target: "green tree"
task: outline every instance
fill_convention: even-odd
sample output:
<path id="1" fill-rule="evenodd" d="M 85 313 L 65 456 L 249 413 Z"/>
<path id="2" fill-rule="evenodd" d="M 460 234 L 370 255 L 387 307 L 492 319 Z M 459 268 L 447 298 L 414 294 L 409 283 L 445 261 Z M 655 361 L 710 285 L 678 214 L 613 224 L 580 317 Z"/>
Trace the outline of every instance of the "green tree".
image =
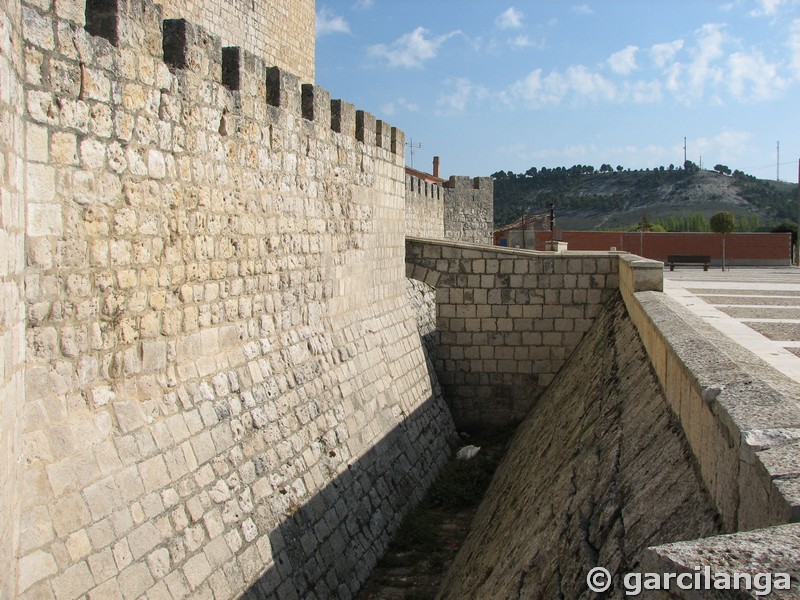
<path id="1" fill-rule="evenodd" d="M 714 170 L 720 174 L 727 175 L 731 175 L 732 171 L 731 170 L 728 166 L 720 164 L 718 164 L 714 166 Z"/>
<path id="2" fill-rule="evenodd" d="M 792 244 L 796 245 L 798 241 L 798 224 L 792 221 L 784 221 L 776 226 L 771 230 L 774 232 L 790 232 L 792 235 Z"/>
<path id="3" fill-rule="evenodd" d="M 736 230 L 737 225 L 735 216 L 727 211 L 722 211 L 713 215 L 709 220 L 709 225 L 712 231 L 723 234 L 729 233 Z"/>
<path id="4" fill-rule="evenodd" d="M 722 270 L 725 271 L 725 234 L 735 231 L 737 226 L 735 217 L 730 212 L 722 211 L 715 214 L 709 219 L 709 224 L 713 232 L 722 233 L 722 240 L 723 244 L 722 249 Z"/>

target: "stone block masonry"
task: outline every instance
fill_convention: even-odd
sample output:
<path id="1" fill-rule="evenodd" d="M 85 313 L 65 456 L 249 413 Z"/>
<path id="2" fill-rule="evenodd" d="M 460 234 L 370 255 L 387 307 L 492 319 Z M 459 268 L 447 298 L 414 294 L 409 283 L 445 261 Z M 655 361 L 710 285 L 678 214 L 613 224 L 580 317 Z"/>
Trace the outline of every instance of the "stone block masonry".
<path id="1" fill-rule="evenodd" d="M 436 288 L 436 301 L 438 342 L 435 361 L 437 374 L 458 426 L 467 428 L 492 426 L 503 427 L 521 420 L 564 364 L 605 304 L 619 287 L 618 255 L 606 253 L 542 253 L 413 238 L 406 238 L 407 276 Z"/>
<path id="2" fill-rule="evenodd" d="M 18 99 L 2 100 L 2 118 L 18 124 L 25 110 L 24 131 L 0 142 L 5 165 L 19 164 L 19 173 L 3 172 L 2 248 L 10 251 L 3 277 L 3 398 L 4 484 L 22 478 L 20 492 L 4 485 L 2 567 L 13 573 L 13 555 L 19 555 L 17 578 L 4 580 L 10 598 L 236 598 L 249 591 L 262 597 L 348 598 L 367 576 L 404 512 L 419 498 L 447 456 L 452 421 L 426 363 L 405 285 L 403 133 L 319 88 L 186 20 L 163 22 L 164 10 L 147 0 L 126 0 L 96 23 L 86 24 L 83 2 L 32 0 L 2 5 L 4 31 L 25 39 L 9 73 L 25 80 Z M 25 186 L 28 217 L 23 222 L 20 190 Z M 240 12 L 249 3 L 218 3 Z M 27 227 L 24 272 L 21 236 Z"/>
<path id="3" fill-rule="evenodd" d="M 24 295 L 24 273 L 25 263 L 24 246 L 25 224 L 24 185 L 25 135 L 23 119 L 24 107 L 23 83 L 24 73 L 22 46 L 21 7 L 18 0 L 8 0 L 0 4 L 0 598 L 10 598 L 14 596 L 21 501 L 20 481 L 23 473 L 22 460 L 22 432 L 20 427 L 24 406 L 25 322 Z"/>
<path id="4" fill-rule="evenodd" d="M 449 241 L 483 244 L 491 244 L 493 227 L 493 179 L 487 178 L 452 177 L 442 184 L 423 180 L 411 174 L 406 173 L 406 206 L 405 210 L 406 234 L 415 237 L 445 239 Z"/>
<path id="5" fill-rule="evenodd" d="M 444 239 L 445 195 L 446 191 L 441 185 L 423 180 L 410 174 L 406 174 L 406 180 L 405 197 L 406 201 L 405 216 L 405 227 L 407 235 L 426 238 Z"/>
<path id="6" fill-rule="evenodd" d="M 694 465 L 691 449 L 652 368 L 643 345 L 618 293 L 606 306 L 558 376 L 520 426 L 474 518 L 471 531 L 446 576 L 437 599 L 627 597 L 621 581 L 626 573 L 638 570 L 648 545 L 717 534 L 722 527 L 712 499 Z M 587 588 L 587 573 L 598 566 L 608 569 L 612 578 L 608 592 L 594 596 Z"/>
<path id="7" fill-rule="evenodd" d="M 200 26 L 219 39 L 224 46 L 235 46 L 263 59 L 267 64 L 274 65 L 295 74 L 305 82 L 313 82 L 315 75 L 315 0 L 164 0 L 162 4 L 165 18 L 176 19 L 181 18 Z"/>
<path id="8" fill-rule="evenodd" d="M 486 244 L 492 244 L 493 222 L 493 181 L 491 177 L 472 178 L 460 176 L 453 176 L 444 185 L 446 193 L 444 220 L 444 238 L 453 241 Z"/>

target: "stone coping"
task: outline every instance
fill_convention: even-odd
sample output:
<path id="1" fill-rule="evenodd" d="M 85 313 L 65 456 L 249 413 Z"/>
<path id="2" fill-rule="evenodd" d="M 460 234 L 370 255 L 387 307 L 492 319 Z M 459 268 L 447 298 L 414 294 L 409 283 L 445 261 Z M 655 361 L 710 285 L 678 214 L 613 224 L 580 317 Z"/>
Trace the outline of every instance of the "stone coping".
<path id="1" fill-rule="evenodd" d="M 558 257 L 580 258 L 583 257 L 611 257 L 627 255 L 633 256 L 626 252 L 616 251 L 573 251 L 555 252 L 541 251 L 517 248 L 511 248 L 489 244 L 482 244 L 462 242 L 456 242 L 432 238 L 425 238 L 410 236 L 406 236 L 406 242 L 423 243 L 428 243 L 444 247 L 450 247 L 469 250 L 470 249 L 484 251 L 494 251 L 504 254 L 511 254 L 535 257 L 549 258 Z"/>
<path id="2" fill-rule="evenodd" d="M 734 534 L 716 536 L 708 538 L 667 544 L 647 549 L 643 558 L 643 571 L 648 572 L 690 573 L 705 572 L 707 566 L 710 573 L 730 573 L 768 574 L 771 578 L 770 583 L 775 584 L 777 574 L 790 574 L 792 590 L 784 590 L 772 588 L 768 598 L 775 600 L 800 597 L 800 561 L 798 557 L 800 545 L 800 524 L 790 524 Z M 672 597 L 683 598 L 753 598 L 764 597 L 751 592 L 727 593 L 708 591 L 704 593 L 682 590 L 673 584 L 670 590 Z M 760 582 L 762 592 L 767 590 L 763 575 Z"/>
<path id="3" fill-rule="evenodd" d="M 630 293 L 622 284 L 624 277 L 621 268 L 621 287 L 628 310 L 641 335 L 672 408 L 680 420 L 700 467 L 701 472 L 729 532 L 800 521 L 800 401 L 800 384 L 790 379 L 757 356 L 735 342 L 667 295 L 651 291 Z"/>

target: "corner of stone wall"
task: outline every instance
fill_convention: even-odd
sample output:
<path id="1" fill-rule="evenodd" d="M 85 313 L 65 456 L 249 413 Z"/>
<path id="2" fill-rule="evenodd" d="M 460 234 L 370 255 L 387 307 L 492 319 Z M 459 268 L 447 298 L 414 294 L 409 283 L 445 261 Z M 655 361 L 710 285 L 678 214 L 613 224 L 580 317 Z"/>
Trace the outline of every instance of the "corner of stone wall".
<path id="1" fill-rule="evenodd" d="M 753 356 L 667 296 L 656 291 L 634 291 L 641 283 L 646 288 L 654 283 L 648 275 L 637 282 L 634 260 L 620 260 L 621 287 L 631 317 L 636 325 L 673 411 L 681 422 L 705 482 L 728 531 L 739 531 L 800 520 L 800 477 L 788 466 L 800 459 L 800 446 L 797 425 L 800 421 L 800 386 Z"/>
<path id="2" fill-rule="evenodd" d="M 9 0 L 0 4 L 0 109 L 0 597 L 11 599 L 17 596 L 17 583 L 21 507 L 22 501 L 21 484 L 24 474 L 23 449 L 26 361 L 25 336 L 25 232 L 24 163 L 26 154 L 24 114 L 22 31 L 22 10 L 19 0 Z"/>
<path id="3" fill-rule="evenodd" d="M 473 178 L 462 176 L 452 176 L 443 185 L 445 189 L 444 208 L 444 239 L 460 242 L 491 244 L 493 237 L 493 218 L 494 198 L 493 181 L 491 177 L 481 177 Z"/>
<path id="4" fill-rule="evenodd" d="M 699 598 L 760 597 L 795 598 L 797 581 L 797 556 L 800 545 L 800 524 L 790 524 L 723 536 L 717 536 L 656 546 L 645 551 L 640 569 L 641 573 L 685 573 L 693 575 L 688 581 L 695 582 L 695 576 L 699 576 L 699 586 L 679 586 L 673 578 L 664 592 L 655 592 L 641 597 L 665 597 L 668 589 L 670 598 L 692 600 Z M 751 586 L 748 591 L 744 592 L 744 577 L 738 589 L 743 590 L 741 594 L 731 591 L 738 588 L 728 587 L 729 592 L 715 590 L 724 587 L 715 588 L 715 577 L 718 572 L 721 577 L 716 577 L 722 587 L 727 579 L 732 582 L 734 573 L 745 574 L 750 577 Z M 780 590 L 789 590 L 785 594 Z"/>

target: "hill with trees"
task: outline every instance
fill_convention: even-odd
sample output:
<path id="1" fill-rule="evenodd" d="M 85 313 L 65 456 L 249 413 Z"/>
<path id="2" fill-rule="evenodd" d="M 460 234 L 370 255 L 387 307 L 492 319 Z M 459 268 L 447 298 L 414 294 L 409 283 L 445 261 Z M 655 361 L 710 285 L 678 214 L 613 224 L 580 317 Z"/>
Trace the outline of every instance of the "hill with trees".
<path id="1" fill-rule="evenodd" d="M 684 165 L 641 170 L 624 169 L 621 165 L 602 164 L 599 169 L 586 165 L 538 169 L 534 167 L 523 173 L 500 171 L 492 175 L 495 187 L 495 225 L 499 227 L 516 221 L 524 214 L 528 215 L 548 211 L 551 203 L 555 204 L 557 225 L 561 228 L 579 230 L 634 228 L 643 218 L 667 230 L 693 230 L 697 227 L 707 227 L 708 217 L 720 211 L 730 211 L 737 219 L 742 230 L 754 230 L 764 226 L 771 227 L 797 218 L 797 185 L 760 179 L 718 163 L 713 171 L 701 169 L 689 160 Z"/>

